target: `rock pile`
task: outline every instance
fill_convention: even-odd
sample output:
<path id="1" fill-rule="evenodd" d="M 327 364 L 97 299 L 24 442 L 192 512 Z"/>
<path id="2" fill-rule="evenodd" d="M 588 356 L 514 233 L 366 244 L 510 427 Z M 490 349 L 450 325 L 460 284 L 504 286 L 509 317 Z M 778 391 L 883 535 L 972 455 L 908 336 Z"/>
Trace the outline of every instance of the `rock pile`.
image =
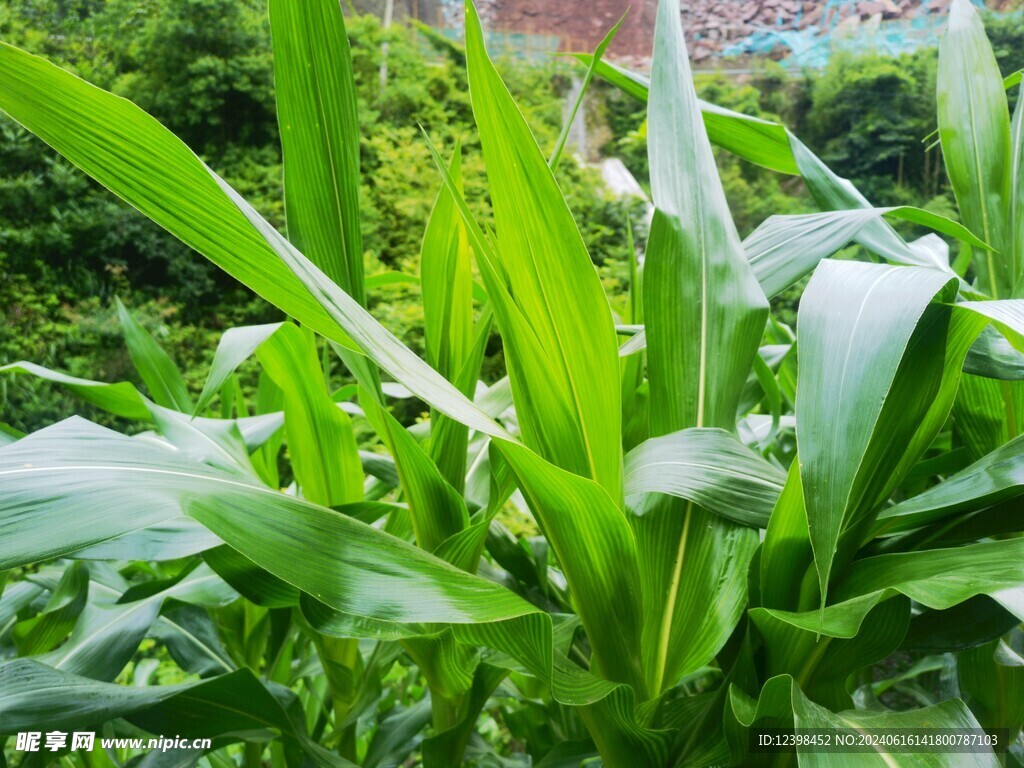
<path id="1" fill-rule="evenodd" d="M 698 62 L 718 55 L 735 44 L 767 32 L 776 33 L 848 30 L 855 34 L 860 25 L 905 20 L 937 21 L 945 15 L 952 0 L 682 0 L 682 14 L 692 58 Z M 590 50 L 628 8 L 629 12 L 611 54 L 641 60 L 650 54 L 651 35 L 657 0 L 477 0 L 477 6 L 489 29 L 501 32 L 558 36 L 561 50 Z M 1010 0 L 989 0 L 988 5 L 997 10 Z"/>
<path id="2" fill-rule="evenodd" d="M 952 0 L 821 0 L 748 0 L 737 2 L 718 0 L 693 0 L 683 3 L 683 19 L 689 34 L 692 56 L 696 62 L 716 55 L 733 43 L 766 30 L 777 32 L 811 29 L 832 30 L 839 26 L 850 27 L 862 22 L 908 20 L 920 15 L 945 14 Z"/>

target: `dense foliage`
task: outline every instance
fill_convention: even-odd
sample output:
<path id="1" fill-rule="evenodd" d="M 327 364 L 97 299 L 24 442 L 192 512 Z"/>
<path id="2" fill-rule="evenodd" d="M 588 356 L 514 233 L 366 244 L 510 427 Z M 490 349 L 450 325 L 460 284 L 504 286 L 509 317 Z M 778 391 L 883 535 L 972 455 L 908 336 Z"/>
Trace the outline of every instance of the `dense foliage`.
<path id="1" fill-rule="evenodd" d="M 650 79 L 584 55 L 587 70 L 638 103 L 641 115 L 616 96 L 605 101 L 609 134 L 639 168 L 655 208 L 648 232 L 636 239 L 623 205 L 584 194 L 586 173 L 567 160 L 552 71 L 495 68 L 472 4 L 467 3 L 466 50 L 448 48 L 430 68 L 397 32 L 388 59 L 395 92 L 380 93 L 380 47 L 349 44 L 381 33 L 370 18 L 345 21 L 335 0 L 271 0 L 268 13 L 277 128 L 261 135 L 258 114 L 268 84 L 245 42 L 228 50 L 237 67 L 182 56 L 167 40 L 190 29 L 182 8 L 221 10 L 228 24 L 208 39 L 254 40 L 265 22 L 248 4 L 189 0 L 154 24 L 143 13 L 136 49 L 94 68 L 96 79 L 160 112 L 164 95 L 203 103 L 169 118 L 210 164 L 139 107 L 15 46 L 0 43 L 0 110 L 137 210 L 140 238 L 154 223 L 238 282 L 210 273 L 218 312 L 247 324 L 226 328 L 203 361 L 184 370 L 133 310 L 115 299 L 110 323 L 89 329 L 82 348 L 125 345 L 122 374 L 85 379 L 27 359 L 0 367 L 4 379 L 60 389 L 116 420 L 117 431 L 76 416 L 27 434 L 5 424 L 0 443 L 0 736 L 56 730 L 210 738 L 209 745 L 164 753 L 131 746 L 58 751 L 67 765 L 380 766 L 384 765 L 831 766 L 1024 766 L 1024 530 L 1018 512 L 1024 484 L 1024 101 L 1011 111 L 999 63 L 970 0 L 955 0 L 935 68 L 837 61 L 834 83 L 886 82 L 915 108 L 910 79 L 935 76 L 935 120 L 947 182 L 929 182 L 898 152 L 928 120 L 877 132 L 840 89 L 818 81 L 808 96 L 821 121 L 875 137 L 852 155 L 823 132 L 819 143 L 881 190 L 896 164 L 895 206 L 878 207 L 779 122 L 778 77 L 766 71 L 761 90 L 704 80 L 699 100 L 674 0 L 660 2 Z M 811 729 L 951 729 L 988 740 L 972 751 L 908 752 L 886 741 L 854 756 L 801 744 L 768 753 L 755 747 L 765 728 L 792 735 Z M 283 165 L 284 198 L 272 200 L 271 164 L 240 158 L 225 139 L 236 130 Z M 381 292 L 390 285 L 419 287 L 395 336 Z M 65 168 L 67 201 L 108 198 Z M 117 70 L 125 61 L 164 61 L 166 80 Z M 7 739 L 4 758 L 45 761 Z M 752 219 L 743 239 L 727 191 Z M 45 316 L 54 306 L 28 291 L 24 306 Z M 89 3 L 71 8 L 92 25 L 104 15 Z M 214 84 L 239 79 L 252 86 L 230 97 Z M 108 286 L 133 285 L 123 270 L 109 269 Z M 802 200 L 765 204 L 800 185 Z M 32 286 L 32 274 L 13 269 L 15 286 Z M 18 128 L 9 141 L 37 153 Z"/>

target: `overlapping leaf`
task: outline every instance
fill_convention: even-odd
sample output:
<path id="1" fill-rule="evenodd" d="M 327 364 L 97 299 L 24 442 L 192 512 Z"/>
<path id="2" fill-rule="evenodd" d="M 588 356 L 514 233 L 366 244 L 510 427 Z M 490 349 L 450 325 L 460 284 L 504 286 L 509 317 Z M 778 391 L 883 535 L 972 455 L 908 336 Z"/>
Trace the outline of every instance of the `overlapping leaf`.
<path id="1" fill-rule="evenodd" d="M 644 266 L 643 299 L 650 392 L 650 434 L 655 437 L 693 427 L 734 429 L 738 403 L 767 319 L 767 302 L 746 259 L 721 186 L 694 89 L 680 22 L 678 0 L 663 0 L 659 5 L 648 116 L 650 167 L 655 213 Z M 745 568 L 756 544 L 756 534 L 717 517 L 691 501 L 668 499 L 643 516 L 632 518 L 638 539 L 645 602 L 644 655 L 648 689 L 652 696 L 711 659 L 731 632 L 742 611 L 746 591 Z"/>

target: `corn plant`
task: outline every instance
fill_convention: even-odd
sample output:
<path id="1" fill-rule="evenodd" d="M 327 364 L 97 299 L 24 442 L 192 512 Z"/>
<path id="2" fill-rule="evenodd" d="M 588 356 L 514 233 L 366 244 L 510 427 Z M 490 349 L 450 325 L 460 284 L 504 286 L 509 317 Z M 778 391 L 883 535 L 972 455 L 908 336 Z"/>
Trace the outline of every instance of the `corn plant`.
<path id="1" fill-rule="evenodd" d="M 0 108 L 70 161 L 290 316 L 286 323 L 229 329 L 219 343 L 204 389 L 194 400 L 173 360 L 121 305 L 125 341 L 145 388 L 77 379 L 21 361 L 4 370 L 48 379 L 147 430 L 129 437 L 75 418 L 26 436 L 8 435 L 0 452 L 0 568 L 14 576 L 0 600 L 0 732 L 58 729 L 211 737 L 210 748 L 173 754 L 183 764 L 303 765 L 500 764 L 643 766 L 1021 764 L 1024 715 L 1024 541 L 1017 507 L 1024 485 L 1018 401 L 1024 321 L 1020 289 L 1020 108 L 1011 123 L 991 51 L 968 0 L 956 0 L 940 56 L 940 137 L 964 224 L 913 207 L 875 208 L 780 125 L 738 115 L 696 99 L 676 0 L 659 3 L 650 80 L 588 56 L 590 69 L 647 102 L 654 216 L 641 263 L 633 264 L 628 316 L 616 318 L 553 172 L 565 145 L 543 153 L 487 54 L 479 18 L 467 3 L 466 65 L 495 227 L 482 226 L 464 199 L 460 149 L 434 148 L 439 190 L 422 242 L 426 361 L 415 356 L 368 313 L 359 220 L 356 100 L 341 7 L 331 0 L 270 0 L 288 235 L 280 233 L 182 143 L 138 108 L 14 47 L 0 45 Z M 815 728 L 985 728 L 1002 736 L 997 752 L 908 754 L 886 745 L 851 757 L 800 747 L 767 754 L 751 748 L 751 737 L 769 726 L 796 733 Z M 715 170 L 712 144 L 781 173 L 799 174 L 823 212 L 770 219 L 741 242 Z M 810 273 L 794 331 L 772 317 L 769 300 Z M 501 754 L 478 735 L 482 711 L 498 714 L 526 754 Z M 128 664 L 135 682 L 152 682 L 155 659 L 138 651 L 148 636 L 182 673 L 173 684 L 124 686 Z M 508 376 L 489 387 L 477 381 L 491 329 L 500 333 Z M 388 410 L 392 397 L 418 397 L 430 419 L 406 428 Z M 156 756 L 123 752 L 67 756 L 92 763 L 159 762 Z M 509 508 L 527 511 L 539 534 L 517 539 L 504 522 Z M 908 243 L 890 225 L 895 218 L 935 230 Z M 387 452 L 360 450 L 357 427 L 371 429 Z M 247 391 L 238 371 L 253 356 L 259 383 Z M 350 383 L 332 387 L 334 360 L 343 363 Z M 829 258 L 853 241 L 863 259 Z M 935 231 L 961 242 L 958 260 Z"/>

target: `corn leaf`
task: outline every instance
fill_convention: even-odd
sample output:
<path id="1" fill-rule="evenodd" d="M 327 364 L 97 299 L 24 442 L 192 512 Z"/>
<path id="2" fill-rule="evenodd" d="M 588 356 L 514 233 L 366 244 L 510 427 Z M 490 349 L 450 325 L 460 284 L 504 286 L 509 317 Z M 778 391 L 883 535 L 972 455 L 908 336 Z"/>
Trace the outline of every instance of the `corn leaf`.
<path id="1" fill-rule="evenodd" d="M 641 622 L 637 598 L 640 592 L 635 539 L 625 516 L 601 485 L 553 466 L 524 447 L 498 442 L 498 447 L 509 461 L 526 498 L 555 551 L 572 589 L 576 606 L 594 651 L 592 665 L 606 679 L 632 685 L 642 691 L 642 680 L 635 650 L 638 646 Z M 615 621 L 608 621 L 608 616 L 616 616 Z"/>
<path id="2" fill-rule="evenodd" d="M 749 616 L 761 638 L 765 677 L 792 674 L 808 696 L 832 710 L 848 709 L 853 703 L 846 687 L 847 679 L 860 670 L 881 662 L 898 648 L 906 634 L 910 619 L 910 600 L 898 595 L 888 595 L 891 599 L 882 600 L 880 595 L 843 604 L 844 610 L 832 610 L 827 607 L 820 617 L 817 611 L 795 614 L 761 608 L 751 609 Z"/>
<path id="3" fill-rule="evenodd" d="M 187 413 L 192 412 L 192 403 L 182 374 L 167 353 L 125 307 L 121 301 L 116 299 L 117 311 L 130 355 L 136 368 L 146 385 L 153 399 L 158 405 Z"/>
<path id="4" fill-rule="evenodd" d="M 706 102 L 698 102 L 709 138 L 715 144 L 748 161 L 781 173 L 800 175 L 816 203 L 825 211 L 870 208 L 871 204 L 849 181 L 838 176 L 781 124 L 731 111 Z M 870 249 L 900 264 L 914 259 L 914 252 L 885 221 L 868 221 L 855 239 Z M 647 102 L 650 82 L 643 76 L 604 61 L 598 64 L 597 73 L 635 99 Z M 588 65 L 592 60 L 592 56 L 580 54 L 576 57 Z"/>
<path id="5" fill-rule="evenodd" d="M 709 139 L 718 146 L 759 165 L 782 173 L 795 174 L 799 172 L 792 153 L 785 128 L 780 124 L 729 110 L 700 100 L 699 105 Z M 596 69 L 597 74 L 626 93 L 643 102 L 648 100 L 650 84 L 647 78 L 608 61 L 598 60 L 595 68 L 595 56 L 588 54 L 576 54 L 576 58 L 588 66 Z"/>
<path id="6" fill-rule="evenodd" d="M 0 367 L 0 373 L 28 375 L 63 386 L 84 400 L 95 405 L 112 414 L 133 420 L 148 421 L 152 418 L 145 399 L 132 383 L 128 382 L 105 383 L 75 377 L 26 361 L 18 361 Z"/>
<path id="7" fill-rule="evenodd" d="M 259 347 L 257 354 L 263 368 L 284 394 L 285 432 L 296 477 L 305 498 L 323 506 L 332 506 L 359 501 L 363 496 L 363 473 L 351 420 L 331 399 L 318 358 L 315 339 L 311 332 L 286 323 Z"/>
<path id="8" fill-rule="evenodd" d="M 121 594 L 94 581 L 89 586 L 91 598 L 75 624 L 68 640 L 57 649 L 37 659 L 43 663 L 62 671 L 87 676 L 95 680 L 113 681 L 136 652 L 140 643 L 158 617 L 167 600 L 172 599 L 191 604 L 215 607 L 224 606 L 239 596 L 207 567 L 201 566 L 162 584 L 151 594 L 120 603 Z M 230 663 L 222 660 L 218 668 L 221 673 L 234 671 Z"/>
<path id="9" fill-rule="evenodd" d="M 657 435 L 689 427 L 734 428 L 737 404 L 767 317 L 767 302 L 746 260 L 719 181 L 710 145 L 699 114 L 679 21 L 662 10 L 656 32 L 656 54 L 649 110 L 649 145 L 653 199 L 657 208 L 645 262 L 644 299 L 652 404 L 652 433 Z M 674 5 L 668 0 L 660 6 Z"/>
<path id="10" fill-rule="evenodd" d="M 0 95 L 0 108 L 90 176 L 250 288 L 297 319 L 341 343 L 351 343 L 243 215 L 218 186 L 217 181 L 198 157 L 158 122 L 130 102 L 99 89 L 37 57 L 0 42 L 0 76 L 5 84 Z"/>
<path id="11" fill-rule="evenodd" d="M 1007 234 L 1004 214 L 1009 196 L 1010 138 L 1009 116 L 1000 71 L 980 18 L 969 0 L 953 0 L 948 27 L 940 44 L 937 95 L 939 135 L 946 167 L 964 224 L 1000 253 L 989 251 L 975 260 L 980 288 L 995 298 L 1008 298 L 1015 287 L 1018 269 L 1013 254 L 1006 252 Z"/>
<path id="12" fill-rule="evenodd" d="M 1011 261 L 1016 281 L 1011 294 L 1012 299 L 1024 296 L 1024 107 L 1019 95 L 1011 123 L 1011 134 L 1009 178 L 1009 189 L 1007 201 L 1007 247 L 1003 258 Z"/>
<path id="13" fill-rule="evenodd" d="M 127 438 L 76 418 L 38 432 L 0 451 L 0 483 L 3 487 L 0 529 L 5 540 L 2 568 L 54 557 L 158 523 L 186 515 L 202 523 L 227 543 L 268 571 L 319 598 L 332 600 L 334 608 L 372 617 L 418 621 L 487 620 L 517 616 L 532 609 L 505 589 L 457 570 L 411 546 L 341 514 L 195 462 L 166 449 Z M 60 540 L 51 536 L 57 513 L 62 517 Z M 131 490 L 144 478 L 147 491 L 144 497 Z M 383 562 L 397 566 L 382 570 Z"/>
<path id="14" fill-rule="evenodd" d="M 442 543 L 468 526 L 469 518 L 464 499 L 442 476 L 436 466 L 413 436 L 386 411 L 378 406 L 368 396 L 362 398 L 368 420 L 388 446 L 394 459 L 404 496 L 408 504 L 416 541 L 419 546 L 429 552 L 435 552 Z"/>
<path id="15" fill-rule="evenodd" d="M 734 686 L 730 689 L 730 706 L 739 723 L 748 728 L 766 717 L 772 723 L 791 723 L 796 728 L 849 732 L 854 737 L 865 729 L 905 728 L 914 729 L 934 727 L 977 730 L 981 727 L 963 701 L 955 700 L 929 707 L 901 712 L 853 710 L 834 713 L 810 700 L 791 675 L 780 675 L 767 680 L 756 701 Z M 841 768 L 848 765 L 855 759 L 857 765 L 866 768 L 890 768 L 894 765 L 909 768 L 996 768 L 1000 763 L 991 751 L 965 754 L 948 752 L 910 754 L 870 747 L 856 756 L 797 745 L 800 768 Z"/>
<path id="16" fill-rule="evenodd" d="M 201 413 L 209 404 L 231 374 L 247 359 L 273 334 L 282 326 L 281 322 L 266 325 L 234 327 L 225 331 L 220 340 L 208 376 L 194 410 L 194 414 Z"/>
<path id="17" fill-rule="evenodd" d="M 84 563 L 74 563 L 66 570 L 41 611 L 35 615 L 17 622 L 11 630 L 11 635 L 20 655 L 37 655 L 51 650 L 65 639 L 87 604 L 89 585 L 88 570 Z"/>
<path id="18" fill-rule="evenodd" d="M 477 379 L 486 341 L 474 345 L 473 318 L 473 279 L 470 247 L 464 225 L 451 193 L 442 186 L 428 220 L 421 251 L 421 280 L 424 314 L 424 341 L 428 362 L 467 396 L 471 395 Z M 468 428 L 435 411 L 431 416 L 431 432 L 430 453 L 451 487 L 461 490 L 465 483 Z M 461 146 L 456 146 L 449 170 L 456 186 L 461 189 Z M 481 319 L 481 331 L 490 329 L 490 321 Z M 486 338 L 487 332 L 478 335 Z"/>
<path id="19" fill-rule="evenodd" d="M 359 210 L 359 132 L 356 95 L 351 56 L 341 6 L 331 0 L 275 0 L 268 5 L 273 49 L 275 89 L 283 155 L 286 212 L 289 239 L 335 283 L 360 303 L 365 305 L 364 272 Z"/>
<path id="20" fill-rule="evenodd" d="M 295 248 L 228 185 L 211 172 L 223 190 L 274 252 L 292 271 L 334 322 L 337 329 L 343 328 L 352 334 L 350 340 L 363 349 L 370 358 L 414 394 L 437 409 L 471 428 L 492 436 L 508 438 L 508 433 L 425 362 L 416 356 L 349 295 L 328 279 L 321 270 Z"/>
<path id="21" fill-rule="evenodd" d="M 572 460 L 558 462 L 562 467 L 597 480 L 616 501 L 622 497 L 622 470 L 617 349 L 611 311 L 597 273 L 570 212 L 547 163 L 516 104 L 488 58 L 479 20 L 471 4 L 467 4 L 467 64 L 473 108 L 483 147 L 498 239 L 497 249 L 515 304 L 529 321 L 540 345 L 530 353 L 540 358 L 565 382 L 566 409 L 573 415 L 575 430 L 552 438 L 572 448 L 561 453 Z M 521 380 L 526 372 L 518 369 L 512 377 L 514 390 L 529 391 L 532 398 L 549 397 L 556 394 L 539 391 L 540 382 Z"/>
<path id="22" fill-rule="evenodd" d="M 982 725 L 988 728 L 1008 728 L 1010 733 L 1019 733 L 1024 721 L 1024 656 L 1006 640 L 998 639 L 993 642 L 970 649 L 958 656 L 958 671 L 961 690 L 969 699 Z"/>
<path id="23" fill-rule="evenodd" d="M 892 208 L 858 208 L 811 214 L 769 217 L 743 241 L 743 247 L 758 280 L 767 296 L 774 297 L 806 275 L 822 260 L 849 244 L 870 224 L 885 216 L 909 221 L 955 237 L 978 248 L 986 248 L 985 244 L 964 227 L 946 218 L 918 208 L 905 206 Z M 921 265 L 919 260 L 900 258 L 897 263 L 912 265 Z M 952 270 L 947 263 L 943 268 L 953 276 Z"/>
<path id="24" fill-rule="evenodd" d="M 565 120 L 554 149 L 548 162 L 549 167 L 553 170 L 557 170 L 559 164 L 580 107 L 603 56 L 625 19 L 624 14 L 599 43 L 592 56 L 577 97 Z"/>
<path id="25" fill-rule="evenodd" d="M 964 547 L 882 555 L 857 561 L 837 584 L 834 594 L 836 605 L 876 593 L 896 591 L 930 608 L 939 610 L 949 608 L 976 595 L 985 594 L 999 601 L 1001 592 L 1019 587 L 1024 570 L 1024 540 L 1018 539 L 984 542 Z M 1019 619 L 1024 620 L 1017 605 L 1006 605 L 1007 609 L 1016 613 Z"/>
<path id="26" fill-rule="evenodd" d="M 318 765 L 328 768 L 344 768 L 351 765 L 312 741 L 303 727 L 298 727 L 288 714 L 288 705 L 294 696 L 277 689 L 272 693 L 247 669 L 199 682 L 160 686 L 132 687 L 97 681 L 51 668 L 34 660 L 17 659 L 0 666 L 0 720 L 4 733 L 60 728 L 70 730 L 121 717 L 152 733 L 163 733 L 164 728 L 196 739 L 246 733 L 259 740 L 267 738 L 273 730 L 281 733 L 286 742 L 299 747 Z"/>
<path id="27" fill-rule="evenodd" d="M 942 272 L 912 267 L 890 267 L 852 262 L 821 262 L 804 294 L 799 311 L 797 336 L 800 350 L 800 374 L 796 392 L 797 440 L 804 500 L 823 602 L 840 536 L 849 525 L 876 504 L 898 462 L 907 460 L 904 452 L 921 430 L 925 415 L 944 378 L 944 345 L 950 319 L 947 312 L 925 312 L 931 302 L 955 290 L 955 281 Z M 897 375 L 905 355 L 914 355 L 931 367 L 914 371 L 912 379 L 904 377 L 906 390 L 899 389 Z M 981 324 L 962 350 L 964 356 L 985 323 Z M 917 420 L 910 418 L 911 406 L 924 409 Z M 894 421 L 883 423 L 883 403 Z M 885 439 L 871 440 L 879 428 Z M 936 432 L 948 409 L 937 420 Z M 963 357 L 954 369 L 958 377 Z M 915 336 L 919 323 L 926 328 Z"/>
<path id="28" fill-rule="evenodd" d="M 948 517 L 963 515 L 1014 498 L 1024 493 L 1024 437 L 1018 437 L 923 493 L 886 509 L 879 515 L 874 533 L 878 535 L 914 529 Z"/>
<path id="29" fill-rule="evenodd" d="M 694 90 L 676 0 L 664 0 L 659 5 L 648 115 L 650 167 L 655 212 L 644 265 L 643 300 L 650 388 L 650 435 L 657 437 L 692 427 L 714 427 L 734 431 L 738 402 L 767 319 L 767 302 L 748 264 L 725 199 Z M 666 498 L 644 515 L 632 518 L 639 545 L 645 601 L 644 657 L 648 688 L 652 696 L 675 684 L 679 676 L 698 669 L 714 656 L 738 622 L 745 601 L 746 579 L 742 576 L 756 543 L 756 534 L 687 501 Z M 713 613 L 698 607 L 710 604 L 718 606 Z"/>
<path id="30" fill-rule="evenodd" d="M 650 493 L 664 494 L 688 500 L 715 514 L 747 526 L 766 527 L 772 510 L 781 492 L 785 477 L 781 471 L 741 444 L 725 430 L 693 428 L 646 440 L 625 457 L 625 486 L 627 502 L 640 514 L 644 511 L 640 505 Z"/>

